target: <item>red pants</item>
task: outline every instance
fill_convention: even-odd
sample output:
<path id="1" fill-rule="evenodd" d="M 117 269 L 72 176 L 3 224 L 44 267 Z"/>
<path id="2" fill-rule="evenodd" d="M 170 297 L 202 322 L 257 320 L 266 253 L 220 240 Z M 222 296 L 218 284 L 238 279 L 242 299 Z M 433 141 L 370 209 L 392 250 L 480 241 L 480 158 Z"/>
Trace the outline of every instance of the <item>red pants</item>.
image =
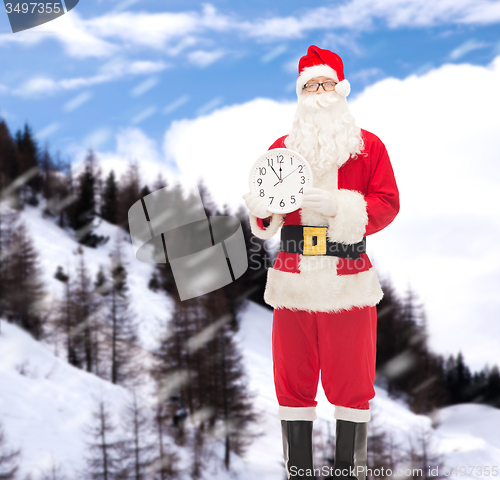
<path id="1" fill-rule="evenodd" d="M 275 309 L 273 319 L 272 347 L 273 351 L 274 379 L 279 407 L 315 407 L 317 403 L 315 399 L 318 385 L 320 370 L 323 389 L 329 402 L 340 407 L 342 412 L 350 412 L 341 408 L 369 410 L 369 400 L 375 396 L 374 388 L 376 351 L 376 307 L 372 306 L 333 313 L 297 311 L 285 309 Z"/>

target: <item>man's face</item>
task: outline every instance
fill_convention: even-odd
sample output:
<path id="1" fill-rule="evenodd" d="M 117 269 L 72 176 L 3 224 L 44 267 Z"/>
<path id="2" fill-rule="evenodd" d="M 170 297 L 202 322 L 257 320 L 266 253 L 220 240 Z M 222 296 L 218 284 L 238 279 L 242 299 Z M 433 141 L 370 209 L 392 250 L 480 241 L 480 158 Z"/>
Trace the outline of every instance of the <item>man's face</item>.
<path id="1" fill-rule="evenodd" d="M 323 76 L 318 76 L 320 77 L 315 77 L 308 81 L 306 85 L 309 85 L 323 83 L 332 83 L 334 86 L 336 83 L 332 78 Z M 303 93 L 308 95 L 321 94 L 325 92 L 325 87 L 328 87 L 325 85 L 320 85 L 316 92 L 311 92 L 304 88 L 302 91 Z M 335 89 L 334 87 L 333 90 Z"/>

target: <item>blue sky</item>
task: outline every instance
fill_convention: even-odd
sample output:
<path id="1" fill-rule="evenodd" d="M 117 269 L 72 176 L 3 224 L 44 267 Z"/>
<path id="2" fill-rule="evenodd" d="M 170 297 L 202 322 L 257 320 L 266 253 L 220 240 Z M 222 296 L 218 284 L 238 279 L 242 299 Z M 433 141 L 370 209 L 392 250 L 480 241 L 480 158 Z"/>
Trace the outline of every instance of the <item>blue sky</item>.
<path id="1" fill-rule="evenodd" d="M 51 150 L 65 152 L 74 144 L 111 149 L 118 129 L 129 126 L 139 127 L 158 143 L 173 120 L 200 116 L 221 107 L 249 101 L 257 97 L 293 101 L 298 58 L 313 44 L 336 51 L 344 60 L 346 76 L 352 84 L 352 99 L 367 86 L 388 77 L 405 78 L 412 74 L 421 74 L 446 63 L 469 63 L 486 66 L 500 51 L 500 1 L 460 0 L 433 2 L 418 0 L 352 0 L 340 2 L 324 2 L 307 8 L 299 1 L 215 1 L 210 3 L 158 1 L 81 0 L 77 7 L 61 18 L 22 33 L 11 34 L 6 13 L 0 15 L 0 114 L 14 131 L 28 121 L 42 144 L 47 141 Z"/>

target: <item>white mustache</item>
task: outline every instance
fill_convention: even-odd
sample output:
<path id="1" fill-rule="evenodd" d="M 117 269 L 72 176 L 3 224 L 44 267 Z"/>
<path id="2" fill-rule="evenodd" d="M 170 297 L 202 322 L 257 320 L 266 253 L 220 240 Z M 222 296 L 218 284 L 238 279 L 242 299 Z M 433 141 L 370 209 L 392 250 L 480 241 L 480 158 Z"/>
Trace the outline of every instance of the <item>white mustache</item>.
<path id="1" fill-rule="evenodd" d="M 302 94 L 299 98 L 299 103 L 308 109 L 313 110 L 319 110 L 319 109 L 331 107 L 339 103 L 343 99 L 340 95 L 333 91 L 331 92 L 325 92 L 321 94 Z"/>

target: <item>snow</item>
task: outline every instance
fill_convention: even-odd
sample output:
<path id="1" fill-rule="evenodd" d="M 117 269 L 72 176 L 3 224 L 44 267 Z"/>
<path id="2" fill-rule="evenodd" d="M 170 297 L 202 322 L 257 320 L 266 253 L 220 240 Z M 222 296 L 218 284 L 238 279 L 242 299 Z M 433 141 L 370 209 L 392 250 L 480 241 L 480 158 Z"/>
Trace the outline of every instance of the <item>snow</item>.
<path id="1" fill-rule="evenodd" d="M 83 428 L 89 424 L 98 399 L 104 399 L 110 406 L 115 424 L 119 424 L 119 414 L 131 397 L 131 392 L 70 365 L 57 352 L 60 346 L 35 340 L 28 333 L 2 319 L 0 323 L 0 422 L 4 428 L 9 449 L 22 448 L 21 473 L 37 474 L 59 462 L 70 475 L 83 468 L 86 437 Z M 217 444 L 212 462 L 203 474 L 206 479 L 230 478 L 270 480 L 284 477 L 280 423 L 277 417 L 278 406 L 274 391 L 271 350 L 272 311 L 250 302 L 241 315 L 241 328 L 236 337 L 242 348 L 250 390 L 255 396 L 254 405 L 258 420 L 252 429 L 256 436 L 243 458 L 231 457 L 232 472 L 226 473 L 221 465 L 223 446 Z M 437 451 L 443 455 L 447 466 L 500 466 L 500 410 L 482 405 L 457 405 L 443 409 L 432 418 L 412 413 L 403 401 L 391 399 L 383 388 L 376 387 L 376 396 L 372 403 L 373 423 L 391 433 L 396 444 L 402 448 L 421 431 L 432 431 Z M 141 343 L 145 352 L 156 346 L 165 321 L 170 317 L 171 303 L 164 295 L 150 291 L 147 286 L 153 266 L 136 261 L 127 235 L 103 221 L 95 233 L 111 237 L 106 244 L 96 249 L 84 247 L 86 262 L 93 278 L 100 265 L 107 265 L 117 235 L 123 241 L 122 254 L 127 265 L 131 304 L 140 328 Z M 22 216 L 34 239 L 35 248 L 39 254 L 45 282 L 50 293 L 49 304 L 62 294 L 62 286 L 53 276 L 58 265 L 73 272 L 78 258 L 73 254 L 77 246 L 71 232 L 61 230 L 52 219 L 43 218 L 40 208 L 27 207 Z M 319 385 L 317 415 L 314 428 L 324 436 L 334 428 L 333 410 Z M 153 385 L 146 385 L 139 393 L 139 401 L 148 406 Z M 177 446 L 183 468 L 188 468 L 191 454 Z M 481 471 L 468 468 L 462 478 L 482 478 Z M 187 469 L 183 478 L 190 478 Z"/>

